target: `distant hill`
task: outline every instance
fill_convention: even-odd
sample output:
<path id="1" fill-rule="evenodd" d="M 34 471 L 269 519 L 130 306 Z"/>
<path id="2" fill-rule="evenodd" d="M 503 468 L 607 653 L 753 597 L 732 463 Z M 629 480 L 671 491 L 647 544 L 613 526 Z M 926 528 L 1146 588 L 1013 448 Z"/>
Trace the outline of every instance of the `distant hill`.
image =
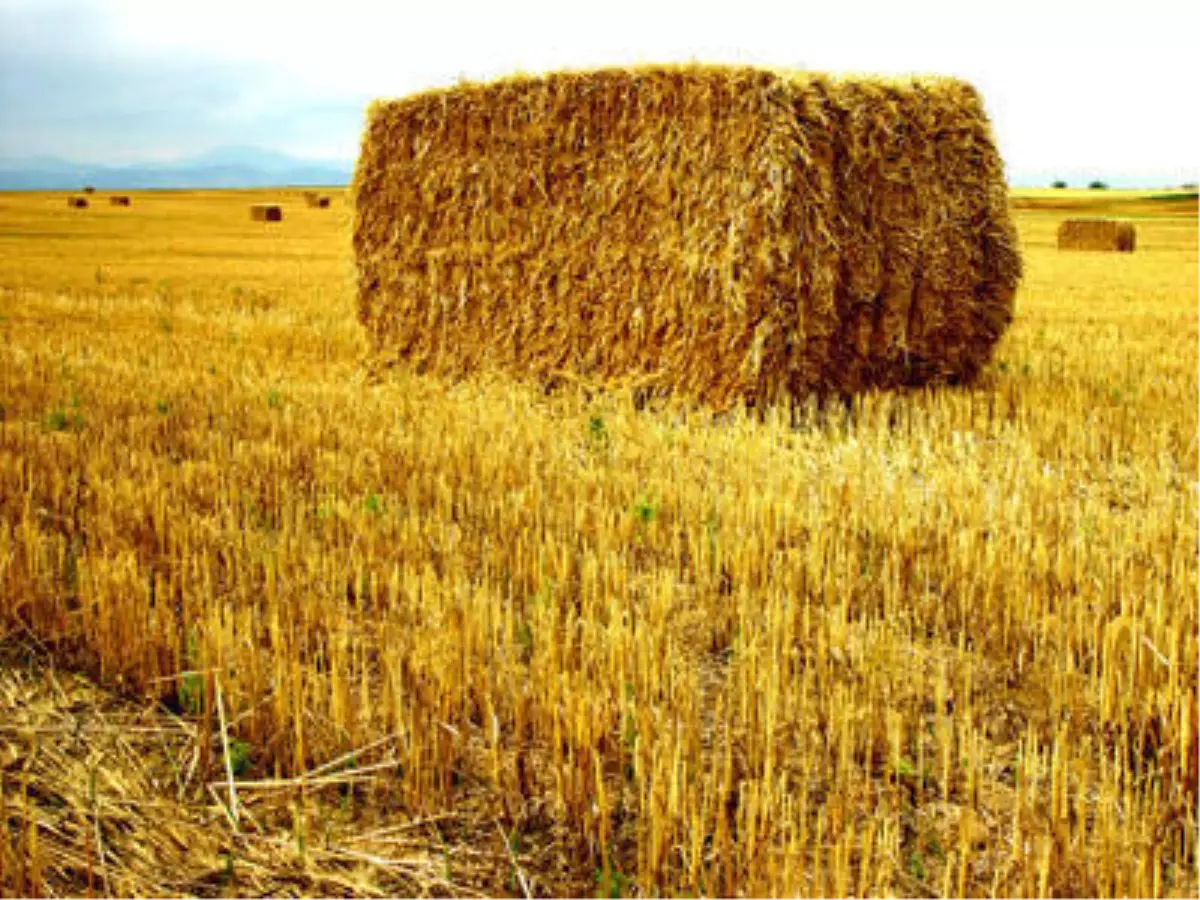
<path id="1" fill-rule="evenodd" d="M 347 184 L 351 178 L 354 163 L 347 161 L 313 161 L 255 147 L 223 147 L 180 160 L 111 166 L 80 163 L 47 156 L 0 160 L 0 190 L 77 190 L 87 183 L 100 189 L 239 188 L 286 186 L 333 186 Z"/>

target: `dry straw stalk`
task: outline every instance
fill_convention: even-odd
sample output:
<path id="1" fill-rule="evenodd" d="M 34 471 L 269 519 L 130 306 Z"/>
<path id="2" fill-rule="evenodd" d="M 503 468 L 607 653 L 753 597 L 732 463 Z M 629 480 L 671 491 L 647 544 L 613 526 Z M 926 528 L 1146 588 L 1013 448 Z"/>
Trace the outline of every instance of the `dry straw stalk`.
<path id="1" fill-rule="evenodd" d="M 1000 160 L 979 97 L 969 85 L 949 79 L 844 79 L 741 68 L 693 66 L 567 73 L 466 85 L 372 105 L 355 179 L 360 315 L 381 365 L 403 359 L 415 369 L 459 376 L 484 366 L 537 380 L 632 384 L 724 406 L 910 384 L 971 379 L 983 365 L 1009 322 L 1021 269 Z"/>
<path id="2" fill-rule="evenodd" d="M 1057 235 L 1059 249 L 1133 252 L 1136 247 L 1136 230 L 1131 222 L 1110 219 L 1084 218 L 1065 219 L 1059 227 Z"/>
<path id="3" fill-rule="evenodd" d="M 38 653 L 0 636 L 0 896 L 427 896 L 435 889 L 449 896 L 476 896 L 470 883 L 484 876 L 469 865 L 456 865 L 457 882 L 448 882 L 442 857 L 448 852 L 474 852 L 494 840 L 491 820 L 463 836 L 464 846 L 448 848 L 435 823 L 458 818 L 461 813 L 399 820 L 391 813 L 384 824 L 364 810 L 348 819 L 344 795 L 395 782 L 397 736 L 390 734 L 315 768 L 296 779 L 238 781 L 236 787 L 250 794 L 226 805 L 225 790 L 231 790 L 228 775 L 229 739 L 223 726 L 219 738 L 224 778 L 202 787 L 204 729 L 157 704 L 140 703 L 102 691 L 84 679 L 57 669 Z M 342 817 L 336 830 L 325 829 L 319 847 L 279 838 L 297 808 L 318 822 Z M 500 859 L 503 843 L 490 855 Z M 230 809 L 238 810 L 236 829 Z"/>

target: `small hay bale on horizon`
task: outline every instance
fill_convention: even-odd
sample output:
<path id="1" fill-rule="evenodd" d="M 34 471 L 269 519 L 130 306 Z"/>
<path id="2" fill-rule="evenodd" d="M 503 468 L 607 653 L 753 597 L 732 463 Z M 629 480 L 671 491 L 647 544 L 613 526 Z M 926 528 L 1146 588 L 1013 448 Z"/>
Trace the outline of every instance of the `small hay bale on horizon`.
<path id="1" fill-rule="evenodd" d="M 329 196 L 322 195 L 315 198 L 312 204 L 315 208 L 326 209 L 330 208 L 331 200 Z"/>
<path id="2" fill-rule="evenodd" d="M 283 215 L 281 206 L 277 204 L 253 204 L 250 208 L 250 213 L 252 221 L 277 222 L 282 221 Z"/>
<path id="3" fill-rule="evenodd" d="M 1122 252 L 1133 252 L 1136 248 L 1136 230 L 1132 222 L 1112 219 L 1077 218 L 1064 220 L 1060 225 L 1057 234 L 1057 245 L 1059 250 L 1076 250 Z"/>
<path id="4" fill-rule="evenodd" d="M 114 195 L 109 198 L 110 205 L 124 207 L 131 207 L 131 198 L 127 195 Z"/>
<path id="5" fill-rule="evenodd" d="M 317 205 L 318 197 L 318 192 L 311 190 L 306 190 L 301 193 L 308 207 L 313 207 Z"/>
<path id="6" fill-rule="evenodd" d="M 71 196 L 67 198 L 67 204 L 69 208 L 82 209 L 88 208 L 89 204 L 87 198 L 79 196 Z"/>
<path id="7" fill-rule="evenodd" d="M 681 396 L 722 409 L 741 403 L 755 406 L 906 385 L 968 382 L 979 372 L 1010 322 L 1021 265 L 1000 157 L 980 97 L 970 85 L 950 78 L 842 78 L 741 67 L 690 65 L 559 73 L 437 90 L 371 105 L 353 185 L 359 312 L 376 368 L 401 362 L 415 370 L 457 377 L 485 368 L 550 384 L 562 380 Z"/>

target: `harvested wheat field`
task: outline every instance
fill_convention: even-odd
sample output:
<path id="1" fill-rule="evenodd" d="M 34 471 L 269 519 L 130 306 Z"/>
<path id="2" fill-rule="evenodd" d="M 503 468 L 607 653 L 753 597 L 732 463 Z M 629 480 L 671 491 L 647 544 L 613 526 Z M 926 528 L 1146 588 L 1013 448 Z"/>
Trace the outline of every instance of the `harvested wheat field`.
<path id="1" fill-rule="evenodd" d="M 105 204 L 80 217 L 56 194 L 0 194 L 0 889 L 10 894 L 331 895 L 1197 895 L 1197 223 L 1195 209 L 1109 190 L 1107 216 L 1137 207 L 1137 254 L 1060 254 L 1056 228 L 1071 209 L 1015 209 L 1024 271 L 1011 324 L 972 383 L 858 393 L 851 403 L 714 411 L 678 400 L 637 407 L 629 390 L 556 389 L 498 373 L 419 374 L 405 364 L 368 378 L 373 342 L 359 321 L 352 211 L 338 192 L 333 210 L 265 230 L 245 213 L 279 191 L 139 193 L 136 217 Z"/>
<path id="2" fill-rule="evenodd" d="M 1010 320 L 1020 267 L 999 156 L 975 89 L 955 79 L 846 79 L 717 66 L 686 66 L 553 74 L 434 91 L 372 106 L 355 180 L 360 316 L 379 364 L 399 359 L 413 370 L 455 375 L 490 369 L 545 381 L 618 382 L 694 398 L 718 409 L 746 401 L 758 406 L 879 387 L 970 380 L 985 363 Z"/>

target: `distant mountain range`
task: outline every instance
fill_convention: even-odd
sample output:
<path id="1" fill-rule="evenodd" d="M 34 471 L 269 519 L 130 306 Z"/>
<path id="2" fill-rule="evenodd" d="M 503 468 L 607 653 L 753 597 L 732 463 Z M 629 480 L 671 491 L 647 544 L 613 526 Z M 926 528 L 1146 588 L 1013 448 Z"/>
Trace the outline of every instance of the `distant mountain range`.
<path id="1" fill-rule="evenodd" d="M 335 186 L 348 184 L 352 177 L 353 160 L 310 160 L 275 151 L 249 146 L 231 146 L 216 149 L 183 159 L 120 165 L 108 165 L 74 162 L 51 156 L 0 159 L 0 190 L 77 190 L 88 184 L 101 189 L 242 188 L 290 186 Z M 1009 172 L 1009 182 L 1015 187 L 1047 187 L 1057 180 L 1065 180 L 1071 187 L 1085 187 L 1094 180 L 1102 181 L 1111 187 L 1164 187 L 1177 185 L 1181 178 L 1145 173 L 1111 177 L 1092 171 L 1024 171 Z M 1182 179 L 1194 183 L 1195 177 Z"/>
<path id="2" fill-rule="evenodd" d="M 237 188 L 288 186 L 334 186 L 347 184 L 352 177 L 353 163 L 349 161 L 320 161 L 303 159 L 279 152 L 252 147 L 224 147 L 183 159 L 111 166 L 75 162 L 47 156 L 0 160 L 0 190 L 77 190 L 88 184 L 100 189 Z"/>

